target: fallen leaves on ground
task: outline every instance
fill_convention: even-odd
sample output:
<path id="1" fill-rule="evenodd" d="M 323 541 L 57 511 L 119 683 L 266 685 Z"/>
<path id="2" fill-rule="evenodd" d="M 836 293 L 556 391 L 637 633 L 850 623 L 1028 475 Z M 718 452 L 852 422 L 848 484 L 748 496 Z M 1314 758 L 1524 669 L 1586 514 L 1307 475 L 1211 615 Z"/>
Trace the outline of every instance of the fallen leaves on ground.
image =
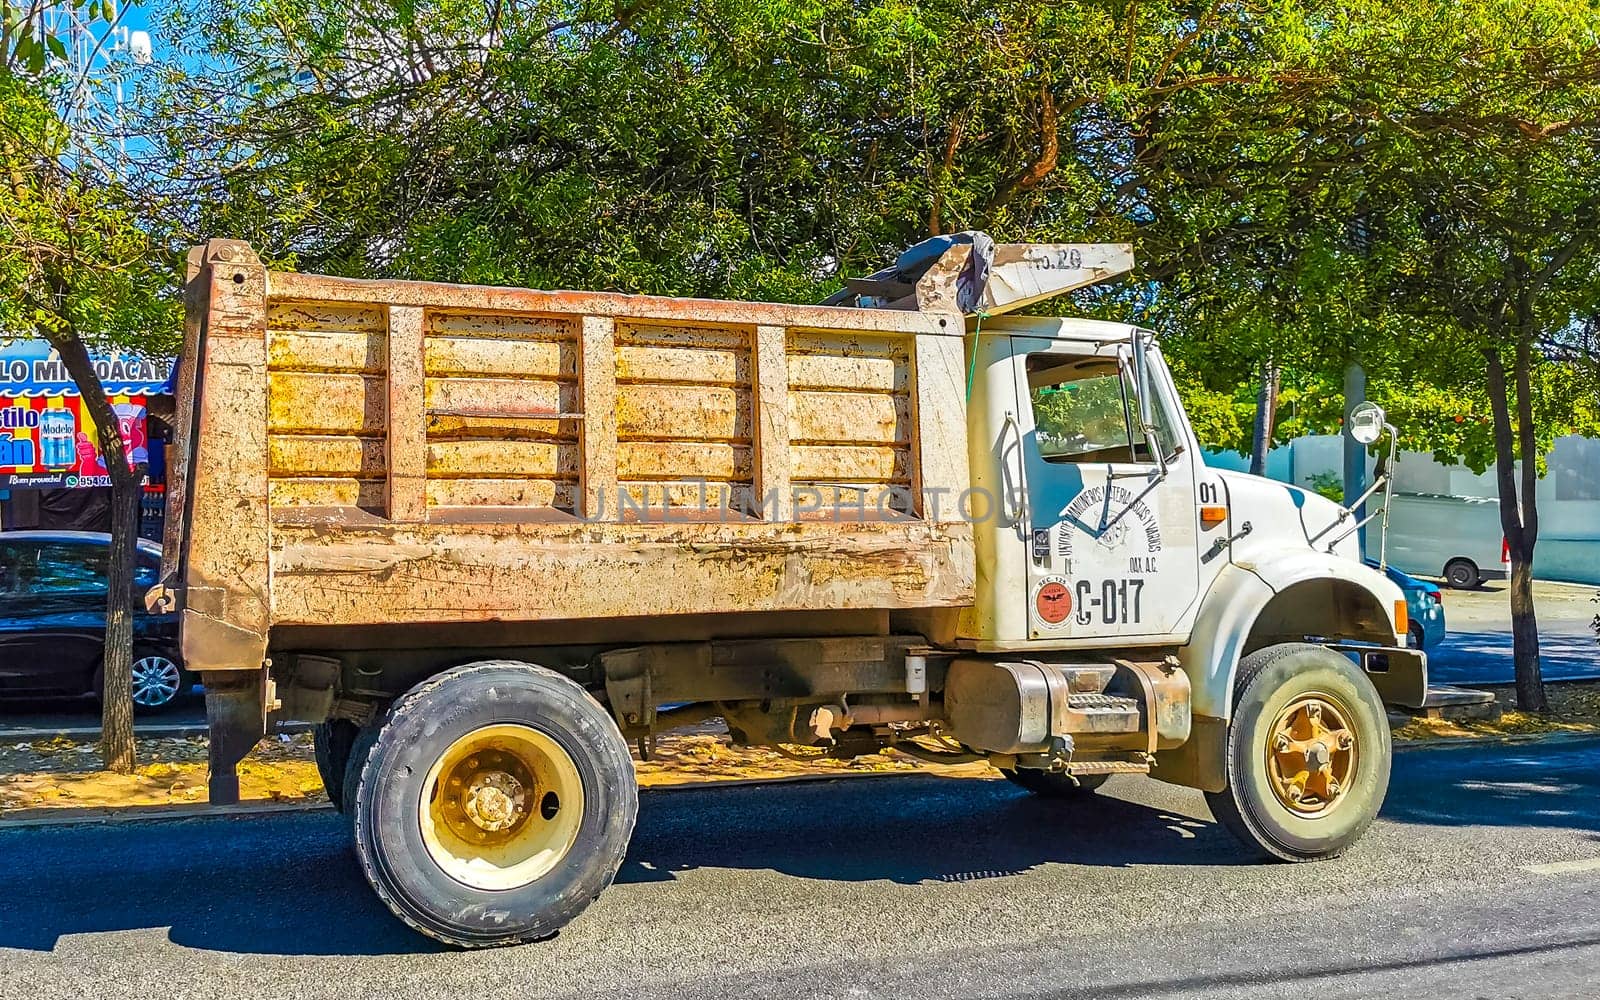
<path id="1" fill-rule="evenodd" d="M 0 770 L 12 772 L 0 780 L 0 816 L 16 818 L 56 808 L 103 809 L 206 803 L 207 745 L 203 737 L 143 739 L 139 742 L 140 764 L 132 775 L 116 775 L 101 769 L 96 745 L 59 738 L 0 747 Z M 641 788 L 701 782 L 780 778 L 802 775 L 913 771 L 927 766 L 893 754 L 876 754 L 847 761 L 811 755 L 817 752 L 793 748 L 796 759 L 771 748 L 735 748 L 718 722 L 658 737 L 649 748 L 649 760 L 640 760 L 638 747 L 634 749 L 636 773 Z M 309 733 L 265 738 L 239 768 L 242 802 L 302 802 L 326 800 Z M 984 763 L 929 769 L 960 776 L 996 776 Z"/>
<path id="2" fill-rule="evenodd" d="M 1498 719 L 1414 719 L 1393 731 L 1396 741 L 1448 738 L 1489 738 L 1509 736 L 1600 732 L 1600 684 L 1585 682 L 1562 682 L 1546 684 L 1546 694 L 1551 711 L 1546 715 L 1516 711 L 1514 689 L 1508 687 L 1492 689 L 1497 699 L 1506 708 Z"/>

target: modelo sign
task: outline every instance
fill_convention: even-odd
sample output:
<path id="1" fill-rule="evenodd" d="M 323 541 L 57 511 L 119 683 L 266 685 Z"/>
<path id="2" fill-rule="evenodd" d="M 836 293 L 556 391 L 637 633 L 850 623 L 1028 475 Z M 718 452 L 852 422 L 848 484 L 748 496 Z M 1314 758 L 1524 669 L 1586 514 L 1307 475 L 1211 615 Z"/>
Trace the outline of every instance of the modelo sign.
<path id="1" fill-rule="evenodd" d="M 20 342 L 0 348 L 0 488 L 25 489 L 85 488 L 110 485 L 109 473 L 98 447 L 99 433 L 58 355 L 43 342 Z M 148 462 L 146 395 L 163 392 L 172 370 L 171 361 L 152 361 L 126 354 L 92 355 L 91 360 L 117 413 L 118 428 L 131 464 Z"/>
<path id="2" fill-rule="evenodd" d="M 85 488 L 111 485 L 106 463 L 97 446 L 98 432 L 82 400 L 75 396 L 0 400 L 0 488 Z M 141 396 L 111 396 L 118 426 L 131 465 L 149 462 L 145 399 Z"/>

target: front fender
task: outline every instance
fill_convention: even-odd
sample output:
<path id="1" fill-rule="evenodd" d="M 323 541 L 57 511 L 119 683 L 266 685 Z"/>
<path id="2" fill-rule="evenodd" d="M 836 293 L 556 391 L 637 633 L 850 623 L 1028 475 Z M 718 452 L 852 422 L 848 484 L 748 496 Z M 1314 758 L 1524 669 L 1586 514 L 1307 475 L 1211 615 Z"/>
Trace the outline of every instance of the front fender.
<path id="1" fill-rule="evenodd" d="M 1351 558 L 1310 549 L 1298 550 L 1252 546 L 1242 551 L 1235 549 L 1234 566 L 1251 571 L 1276 592 L 1282 592 L 1294 584 L 1319 579 L 1343 580 L 1361 587 L 1373 595 L 1385 610 L 1392 631 L 1394 602 L 1404 600 L 1404 592 L 1381 572 Z"/>
<path id="2" fill-rule="evenodd" d="M 1322 627 L 1307 627 L 1304 634 L 1340 639 L 1354 639 L 1390 646 L 1402 645 L 1405 634 L 1396 632 L 1394 614 L 1395 604 L 1404 602 L 1403 592 L 1384 575 L 1349 558 L 1310 550 L 1270 552 L 1258 547 L 1237 554 L 1234 563 L 1221 570 L 1201 605 L 1188 644 L 1179 650 L 1179 660 L 1191 680 L 1194 715 L 1226 720 L 1231 716 L 1232 692 L 1237 667 L 1254 626 L 1272 599 L 1298 585 L 1327 580 L 1365 593 L 1376 609 L 1373 622 L 1341 622 L 1334 616 L 1337 608 L 1306 608 L 1307 625 L 1315 625 L 1314 615 L 1326 616 Z"/>
<path id="3" fill-rule="evenodd" d="M 1200 607 L 1187 644 L 1179 649 L 1178 658 L 1191 683 L 1191 701 L 1194 716 L 1227 719 L 1230 714 L 1233 677 L 1252 623 L 1275 592 L 1256 573 L 1235 565 L 1227 565 L 1219 572 Z"/>

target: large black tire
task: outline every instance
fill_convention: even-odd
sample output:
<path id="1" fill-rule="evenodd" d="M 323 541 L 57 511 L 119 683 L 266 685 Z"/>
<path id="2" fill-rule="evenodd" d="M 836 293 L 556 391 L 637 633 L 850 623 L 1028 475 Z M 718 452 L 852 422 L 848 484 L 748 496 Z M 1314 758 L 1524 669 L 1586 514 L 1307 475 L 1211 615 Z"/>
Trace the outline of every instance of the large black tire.
<path id="1" fill-rule="evenodd" d="M 314 755 L 317 768 L 330 802 L 336 811 L 344 812 L 344 784 L 352 748 L 359 729 L 354 723 L 343 719 L 336 719 L 317 724 L 313 730 Z"/>
<path id="2" fill-rule="evenodd" d="M 1338 653 L 1314 644 L 1287 643 L 1259 650 L 1241 660 L 1236 679 L 1233 717 L 1229 727 L 1226 753 L 1228 788 L 1205 795 L 1214 817 L 1245 845 L 1284 861 L 1310 861 L 1337 857 L 1358 840 L 1374 820 L 1384 800 L 1389 783 L 1392 747 L 1385 709 L 1373 685 L 1352 661 Z M 1343 716 L 1344 728 L 1354 734 L 1354 755 L 1342 793 L 1318 814 L 1296 812 L 1275 789 L 1270 771 L 1271 743 L 1280 714 L 1297 703 L 1313 697 Z"/>
<path id="3" fill-rule="evenodd" d="M 1444 567 L 1443 576 L 1447 584 L 1454 589 L 1474 589 L 1478 587 L 1482 580 L 1478 566 L 1470 560 L 1465 558 L 1458 558 L 1450 560 Z"/>
<path id="4" fill-rule="evenodd" d="M 396 702 L 360 767 L 354 798 L 354 840 L 364 872 L 378 895 L 401 920 L 428 936 L 462 948 L 494 946 L 547 938 L 587 907 L 613 880 L 626 850 L 637 815 L 637 789 L 630 751 L 612 718 L 580 685 L 550 670 L 518 662 L 492 661 L 455 668 L 419 684 Z M 537 855 L 559 859 L 529 881 L 485 888 L 476 879 L 520 879 L 525 861 L 502 866 L 486 853 L 472 858 L 467 866 L 440 848 L 444 819 L 429 819 L 435 809 L 451 809 L 450 822 L 460 822 L 459 792 L 451 791 L 444 776 L 498 752 L 472 749 L 490 727 L 524 733 L 559 756 L 553 765 L 568 783 L 559 798 L 547 789 L 543 773 L 529 778 L 532 808 L 520 813 L 515 827 L 537 840 L 539 820 L 574 831 L 567 846 Z M 423 831 L 432 824 L 434 840 Z"/>
<path id="5" fill-rule="evenodd" d="M 1105 774 L 1081 776 L 1075 779 L 1065 774 L 1033 769 L 1002 769 L 1001 772 L 1006 779 L 1036 795 L 1052 799 L 1075 799 L 1091 794 L 1108 780 L 1109 776 Z"/>

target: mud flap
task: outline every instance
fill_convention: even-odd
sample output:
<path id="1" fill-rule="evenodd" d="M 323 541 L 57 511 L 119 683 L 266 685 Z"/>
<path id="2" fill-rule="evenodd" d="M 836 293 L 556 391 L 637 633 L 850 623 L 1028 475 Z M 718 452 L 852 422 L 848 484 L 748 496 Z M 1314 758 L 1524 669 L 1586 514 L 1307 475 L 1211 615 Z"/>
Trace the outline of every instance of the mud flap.
<path id="1" fill-rule="evenodd" d="M 209 771 L 208 780 L 209 802 L 214 805 L 236 804 L 240 798 L 237 765 L 265 734 L 267 687 L 265 667 L 252 670 L 206 671 L 200 676 L 204 687 L 209 733 Z"/>

